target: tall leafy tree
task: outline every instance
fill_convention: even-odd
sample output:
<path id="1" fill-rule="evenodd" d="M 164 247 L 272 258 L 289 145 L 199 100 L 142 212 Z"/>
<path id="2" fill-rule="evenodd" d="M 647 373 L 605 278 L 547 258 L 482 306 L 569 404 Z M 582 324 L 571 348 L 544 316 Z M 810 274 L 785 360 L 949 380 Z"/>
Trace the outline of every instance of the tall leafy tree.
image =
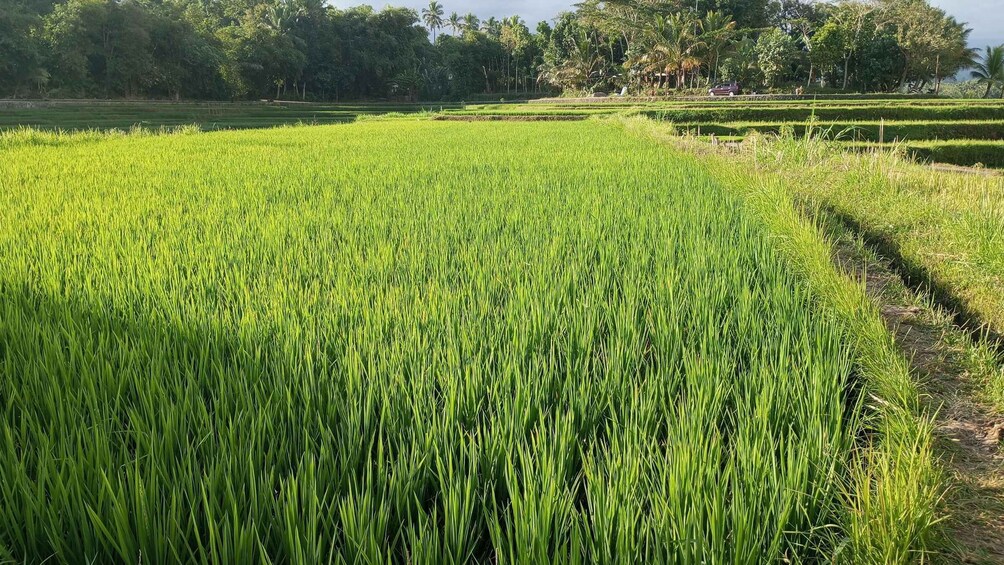
<path id="1" fill-rule="evenodd" d="M 900 87 L 906 62 L 901 53 L 895 36 L 887 30 L 873 29 L 869 33 L 861 35 L 857 40 L 855 50 L 856 55 L 855 68 L 857 89 L 864 92 L 885 92 L 892 91 Z"/>
<path id="2" fill-rule="evenodd" d="M 824 80 L 833 73 L 845 61 L 849 51 L 848 46 L 852 44 L 846 30 L 837 23 L 831 20 L 822 26 L 815 34 L 813 38 L 813 48 L 809 54 L 810 59 Z"/>
<path id="3" fill-rule="evenodd" d="M 860 0 L 842 0 L 836 4 L 828 21 L 837 27 L 829 39 L 831 41 L 842 39 L 841 47 L 843 59 L 843 89 L 847 90 L 850 81 L 851 71 L 851 64 L 858 51 L 858 47 L 863 44 L 864 40 L 874 34 L 874 14 L 877 8 L 871 3 L 867 3 Z"/>
<path id="4" fill-rule="evenodd" d="M 737 23 L 737 27 L 741 29 L 758 30 L 768 27 L 778 8 L 774 0 L 702 0 L 698 6 L 707 9 L 731 15 Z"/>
<path id="5" fill-rule="evenodd" d="M 972 30 L 953 17 L 948 16 L 943 19 L 943 28 L 936 43 L 937 50 L 935 58 L 933 74 L 935 82 L 935 94 L 940 93 L 942 80 L 946 77 L 956 75 L 960 70 L 973 67 L 977 53 L 976 50 L 968 46 Z"/>
<path id="6" fill-rule="evenodd" d="M 912 72 L 915 77 L 925 71 L 935 59 L 941 47 L 940 40 L 944 28 L 945 12 L 930 5 L 927 0 L 880 0 L 882 15 L 881 26 L 893 35 L 904 62 L 899 85 L 901 89 L 906 87 Z"/>
<path id="7" fill-rule="evenodd" d="M 270 91 L 274 89 L 276 98 L 280 98 L 289 80 L 298 80 L 306 62 L 306 57 L 288 31 L 289 21 L 285 13 L 277 14 L 274 7 L 261 4 L 247 12 L 238 25 L 225 27 L 217 33 L 222 42 L 228 59 L 222 72 L 234 95 L 258 97 L 271 96 Z"/>
<path id="8" fill-rule="evenodd" d="M 563 13 L 558 18 L 550 34 L 550 39 L 542 55 L 541 79 L 550 85 L 563 89 L 590 92 L 609 85 L 610 78 L 615 74 L 613 63 L 607 56 L 602 32 L 598 28 L 579 18 L 574 13 Z"/>
<path id="9" fill-rule="evenodd" d="M 151 12 L 150 29 L 150 43 L 151 55 L 154 65 L 148 72 L 153 76 L 148 93 L 157 97 L 210 99 L 226 97 L 226 85 L 220 73 L 224 55 L 216 38 L 210 34 L 200 30 L 189 20 L 184 17 L 182 8 L 175 4 L 164 4 Z"/>
<path id="10" fill-rule="evenodd" d="M 787 70 L 790 61 L 794 55 L 796 48 L 794 40 L 778 28 L 773 28 L 760 36 L 756 43 L 756 50 L 758 65 L 768 87 L 776 86 Z"/>
<path id="11" fill-rule="evenodd" d="M 150 70 L 156 67 L 150 46 L 150 13 L 140 4 L 130 0 L 119 2 L 111 0 L 70 0 L 64 4 L 58 5 L 46 19 L 45 34 L 51 50 L 54 70 L 53 82 L 65 93 L 105 97 L 118 96 L 130 97 L 139 95 L 155 82 Z"/>
<path id="12" fill-rule="evenodd" d="M 41 90 L 49 80 L 49 73 L 45 67 L 44 47 L 38 39 L 38 31 L 41 26 L 41 18 L 26 10 L 18 10 L 12 5 L 0 5 L 0 94 L 6 92 L 16 96 L 22 89 L 29 90 L 33 88 Z"/>
<path id="13" fill-rule="evenodd" d="M 725 79 L 748 85 L 756 84 L 760 79 L 760 73 L 757 63 L 756 41 L 751 37 L 745 36 L 733 44 L 729 54 L 723 61 L 721 65 L 722 75 Z"/>
<path id="14" fill-rule="evenodd" d="M 507 86 L 511 83 L 519 91 L 521 79 L 525 90 L 528 71 L 526 65 L 530 62 L 532 42 L 531 33 L 522 19 L 517 16 L 512 16 L 503 20 L 499 37 L 499 41 L 505 50 L 507 55 L 506 66 Z"/>

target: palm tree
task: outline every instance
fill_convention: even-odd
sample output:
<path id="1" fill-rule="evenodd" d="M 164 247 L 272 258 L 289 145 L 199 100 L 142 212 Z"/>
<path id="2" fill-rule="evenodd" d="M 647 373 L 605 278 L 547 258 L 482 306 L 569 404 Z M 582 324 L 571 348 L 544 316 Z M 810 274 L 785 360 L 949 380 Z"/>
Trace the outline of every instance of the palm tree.
<path id="1" fill-rule="evenodd" d="M 499 41 L 504 48 L 506 53 L 506 82 L 507 88 L 511 85 L 512 69 L 515 68 L 516 74 L 516 84 L 517 90 L 519 83 L 519 64 L 518 55 L 527 39 L 522 32 L 526 29 L 523 20 L 518 16 L 510 16 L 502 20 Z"/>
<path id="2" fill-rule="evenodd" d="M 427 27 L 433 32 L 433 42 L 435 42 L 437 30 L 443 27 L 444 21 L 444 10 L 442 4 L 435 0 L 431 0 L 427 8 L 422 8 L 422 18 Z"/>
<path id="3" fill-rule="evenodd" d="M 568 57 L 562 64 L 553 66 L 546 64 L 541 68 L 542 73 L 540 78 L 553 85 L 563 88 L 570 88 L 578 90 L 591 90 L 602 78 L 603 72 L 603 59 L 592 39 L 585 30 L 566 38 Z"/>
<path id="4" fill-rule="evenodd" d="M 449 17 L 447 21 L 447 26 L 450 27 L 454 35 L 457 35 L 462 28 L 463 24 L 461 19 L 457 12 L 452 12 Z"/>
<path id="5" fill-rule="evenodd" d="M 465 32 L 477 32 L 479 28 L 480 24 L 480 20 L 474 13 L 468 13 L 462 17 L 462 24 Z"/>
<path id="6" fill-rule="evenodd" d="M 708 50 L 709 82 L 717 81 L 721 51 L 732 39 L 737 25 L 730 15 L 721 12 L 709 11 L 701 22 L 701 38 Z"/>
<path id="7" fill-rule="evenodd" d="M 976 63 L 971 74 L 972 78 L 976 79 L 978 83 L 987 85 L 987 89 L 983 98 L 989 97 L 991 91 L 995 85 L 1000 84 L 1004 85 L 1004 44 L 996 47 L 987 46 L 982 61 Z M 1004 88 L 1002 88 L 1002 98 L 1004 98 Z"/>
<path id="8" fill-rule="evenodd" d="M 932 38 L 932 47 L 936 50 L 935 55 L 933 74 L 935 85 L 935 94 L 940 94 L 942 81 L 947 76 L 955 76 L 960 70 L 973 67 L 978 50 L 969 47 L 969 40 L 972 30 L 951 16 L 946 16 L 942 21 L 942 30 Z"/>
<path id="9" fill-rule="evenodd" d="M 265 14 L 265 21 L 262 23 L 267 27 L 281 34 L 288 32 L 296 22 L 306 14 L 306 9 L 301 5 L 291 0 L 286 0 L 269 6 Z"/>
<path id="10" fill-rule="evenodd" d="M 501 22 L 493 16 L 481 22 L 481 31 L 488 35 L 496 38 L 500 35 L 501 29 Z"/>
<path id="11" fill-rule="evenodd" d="M 663 17 L 656 16 L 647 30 L 644 46 L 640 52 L 628 58 L 624 67 L 639 69 L 642 73 L 658 76 L 658 86 L 662 85 L 663 77 L 675 76 L 676 88 L 683 88 L 687 74 L 700 66 L 701 62 L 698 53 L 705 45 L 695 33 L 695 19 L 690 12 L 682 12 Z M 655 80 L 652 87 L 656 87 Z"/>

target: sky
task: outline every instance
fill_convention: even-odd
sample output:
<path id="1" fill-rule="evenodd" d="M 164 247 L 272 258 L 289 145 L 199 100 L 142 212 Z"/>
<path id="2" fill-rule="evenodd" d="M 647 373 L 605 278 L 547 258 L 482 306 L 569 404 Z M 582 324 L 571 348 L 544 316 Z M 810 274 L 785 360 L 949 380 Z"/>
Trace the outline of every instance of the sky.
<path id="1" fill-rule="evenodd" d="M 515 14 L 520 15 L 532 29 L 538 21 L 551 20 L 562 11 L 571 9 L 579 0 L 439 0 L 444 5 L 447 17 L 453 10 L 462 15 L 471 11 L 483 19 L 490 16 L 503 17 Z M 970 44 L 981 49 L 988 44 L 998 45 L 1004 42 L 1004 0 L 930 0 L 935 4 L 962 21 L 968 22 L 973 31 Z M 389 5 L 410 7 L 419 10 L 428 4 L 428 0 L 332 0 L 332 4 L 340 8 L 367 3 L 379 9 Z"/>

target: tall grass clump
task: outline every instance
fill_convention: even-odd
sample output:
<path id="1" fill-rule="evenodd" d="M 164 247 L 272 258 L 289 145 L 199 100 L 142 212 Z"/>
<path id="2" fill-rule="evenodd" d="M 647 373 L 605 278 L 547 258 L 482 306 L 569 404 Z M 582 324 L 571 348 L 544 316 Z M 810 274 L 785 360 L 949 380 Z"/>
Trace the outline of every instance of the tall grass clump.
<path id="1" fill-rule="evenodd" d="M 26 146 L 53 146 L 71 143 L 77 143 L 90 142 L 127 137 L 133 138 L 157 135 L 190 135 L 202 132 L 200 127 L 192 124 L 172 126 L 159 126 L 155 128 L 147 128 L 139 126 L 133 126 L 126 130 L 119 129 L 101 130 L 94 129 L 74 131 L 66 131 L 58 129 L 49 130 L 23 126 L 5 130 L 0 129 L 0 149 L 11 149 Z"/>
<path id="2" fill-rule="evenodd" d="M 840 553 L 850 527 L 845 519 L 860 404 L 854 382 L 853 336 L 817 301 L 814 288 L 789 263 L 768 226 L 742 197 L 713 181 L 696 163 L 605 123 L 493 124 L 387 121 L 342 126 L 118 139 L 85 145 L 9 147 L 0 168 L 0 559 L 21 562 L 527 563 L 752 563 L 825 560 Z"/>

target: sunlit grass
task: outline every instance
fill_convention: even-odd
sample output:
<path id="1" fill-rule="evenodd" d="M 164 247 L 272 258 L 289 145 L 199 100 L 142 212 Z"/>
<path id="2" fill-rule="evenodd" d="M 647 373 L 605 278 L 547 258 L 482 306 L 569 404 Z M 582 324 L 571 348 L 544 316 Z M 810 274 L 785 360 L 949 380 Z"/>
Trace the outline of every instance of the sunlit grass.
<path id="1" fill-rule="evenodd" d="M 11 143 L 0 151 L 0 499 L 0 558 L 16 561 L 126 562 L 619 562 L 754 563 L 824 559 L 862 538 L 847 515 L 873 499 L 857 500 L 855 434 L 861 429 L 852 358 L 858 339 L 819 304 L 813 274 L 793 270 L 770 225 L 736 192 L 716 183 L 694 162 L 610 124 L 456 124 L 411 121 L 181 136 L 115 136 L 86 143 Z M 864 518 L 890 519 L 878 509 Z"/>

